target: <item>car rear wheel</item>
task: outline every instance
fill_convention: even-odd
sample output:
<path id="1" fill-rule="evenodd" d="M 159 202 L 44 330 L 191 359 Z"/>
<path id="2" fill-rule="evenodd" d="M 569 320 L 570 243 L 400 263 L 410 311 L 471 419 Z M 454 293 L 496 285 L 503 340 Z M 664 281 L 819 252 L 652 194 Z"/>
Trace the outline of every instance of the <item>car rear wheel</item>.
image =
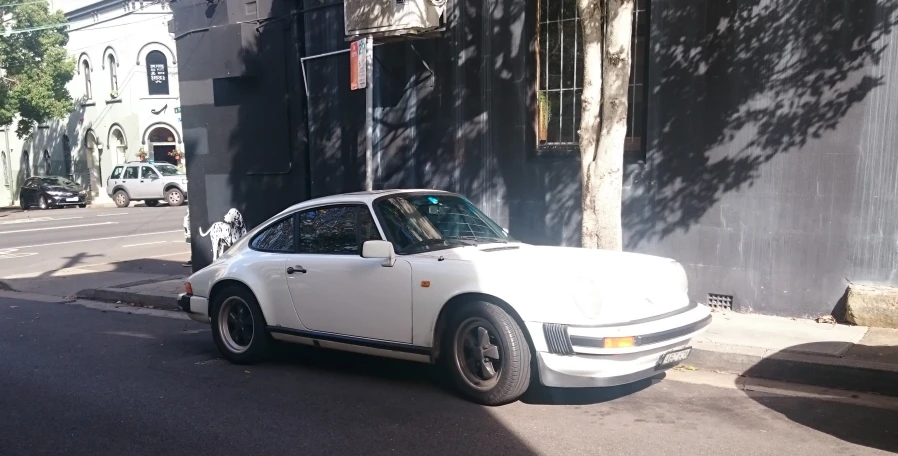
<path id="1" fill-rule="evenodd" d="M 143 202 L 145 203 L 145 205 L 149 207 L 155 207 L 159 204 L 159 200 L 147 200 Z"/>
<path id="2" fill-rule="evenodd" d="M 123 190 L 117 190 L 114 195 L 114 201 L 117 207 L 121 208 L 128 207 L 130 203 L 130 198 L 127 193 Z"/>
<path id="3" fill-rule="evenodd" d="M 87 204 L 79 204 L 78 207 L 83 209 L 84 208 L 88 207 L 87 206 Z"/>
<path id="4" fill-rule="evenodd" d="M 166 200 L 170 206 L 180 206 L 183 204 L 184 200 L 183 194 L 180 190 L 176 188 L 172 188 L 166 192 Z"/>
<path id="5" fill-rule="evenodd" d="M 230 361 L 236 364 L 250 364 L 264 360 L 270 353 L 272 342 L 271 336 L 267 331 L 264 317 L 256 299 L 247 289 L 237 286 L 230 286 L 215 295 L 212 310 L 212 328 L 213 338 L 221 354 Z"/>
<path id="6" fill-rule="evenodd" d="M 521 329 L 512 317 L 499 307 L 487 302 L 471 302 L 452 314 L 444 335 L 443 350 L 448 356 L 443 357 L 455 385 L 464 396 L 477 403 L 491 406 L 507 404 L 520 398 L 530 385 L 531 354 L 529 345 Z"/>

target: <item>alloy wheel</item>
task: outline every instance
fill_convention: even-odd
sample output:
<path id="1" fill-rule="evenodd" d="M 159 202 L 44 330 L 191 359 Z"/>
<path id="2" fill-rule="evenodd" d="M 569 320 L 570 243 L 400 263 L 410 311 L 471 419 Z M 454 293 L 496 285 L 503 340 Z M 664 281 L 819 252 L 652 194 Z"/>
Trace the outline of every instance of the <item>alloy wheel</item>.
<path id="1" fill-rule="evenodd" d="M 237 354 L 242 353 L 249 349 L 254 337 L 254 320 L 249 305 L 241 298 L 233 295 L 222 303 L 218 316 L 219 331 L 221 338 L 228 350 Z"/>
<path id="2" fill-rule="evenodd" d="M 502 373 L 503 363 L 501 341 L 497 336 L 498 332 L 491 323 L 481 318 L 469 318 L 459 326 L 455 336 L 455 348 L 454 353 L 455 363 L 466 383 L 473 388 L 482 391 L 486 391 L 492 388 L 497 384 Z"/>

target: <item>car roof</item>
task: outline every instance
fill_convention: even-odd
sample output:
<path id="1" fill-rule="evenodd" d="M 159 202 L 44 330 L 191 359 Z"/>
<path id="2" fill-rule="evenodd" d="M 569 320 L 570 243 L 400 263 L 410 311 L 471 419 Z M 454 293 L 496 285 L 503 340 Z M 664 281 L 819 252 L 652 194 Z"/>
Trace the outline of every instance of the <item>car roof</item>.
<path id="1" fill-rule="evenodd" d="M 284 213 L 308 207 L 321 205 L 345 203 L 349 202 L 370 204 L 376 199 L 385 196 L 401 194 L 418 193 L 426 193 L 451 195 L 455 193 L 440 190 L 428 189 L 387 189 L 383 190 L 378 190 L 364 191 L 345 193 L 321 197 L 294 204 L 280 213 Z"/>

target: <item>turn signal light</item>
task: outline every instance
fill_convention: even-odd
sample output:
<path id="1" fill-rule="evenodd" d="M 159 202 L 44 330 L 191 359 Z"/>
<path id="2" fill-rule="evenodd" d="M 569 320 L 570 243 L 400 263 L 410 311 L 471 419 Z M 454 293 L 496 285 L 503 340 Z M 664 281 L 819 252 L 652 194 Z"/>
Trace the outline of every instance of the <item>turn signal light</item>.
<path id="1" fill-rule="evenodd" d="M 189 282 L 185 282 L 185 290 L 186 294 L 191 295 L 193 294 L 192 287 L 190 283 Z"/>
<path id="2" fill-rule="evenodd" d="M 617 338 L 604 338 L 604 348 L 626 348 L 635 346 L 635 337 L 619 337 Z"/>

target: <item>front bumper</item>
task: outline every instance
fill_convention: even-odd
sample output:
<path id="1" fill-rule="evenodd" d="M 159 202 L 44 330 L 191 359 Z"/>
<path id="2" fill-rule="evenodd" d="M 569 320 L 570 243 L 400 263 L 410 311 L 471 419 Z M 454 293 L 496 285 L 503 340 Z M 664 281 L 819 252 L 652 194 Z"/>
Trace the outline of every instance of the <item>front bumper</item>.
<path id="1" fill-rule="evenodd" d="M 710 310 L 704 305 L 695 305 L 680 313 L 656 320 L 610 326 L 592 327 L 571 327 L 528 322 L 527 326 L 534 342 L 540 380 L 543 385 L 553 387 L 604 387 L 621 385 L 647 379 L 674 367 L 686 359 L 662 364 L 661 360 L 667 354 L 676 352 L 685 356 L 691 339 L 705 331 L 711 320 Z M 603 348 L 603 340 L 607 337 L 634 337 L 636 346 L 623 348 Z"/>
<path id="2" fill-rule="evenodd" d="M 206 298 L 180 293 L 178 299 L 178 306 L 193 320 L 202 323 L 211 323 L 211 320 L 208 314 L 208 299 Z"/>
<path id="3" fill-rule="evenodd" d="M 67 206 L 86 205 L 86 197 L 81 195 L 69 196 L 52 196 L 52 194 L 49 198 L 48 203 L 52 206 L 60 207 Z"/>

